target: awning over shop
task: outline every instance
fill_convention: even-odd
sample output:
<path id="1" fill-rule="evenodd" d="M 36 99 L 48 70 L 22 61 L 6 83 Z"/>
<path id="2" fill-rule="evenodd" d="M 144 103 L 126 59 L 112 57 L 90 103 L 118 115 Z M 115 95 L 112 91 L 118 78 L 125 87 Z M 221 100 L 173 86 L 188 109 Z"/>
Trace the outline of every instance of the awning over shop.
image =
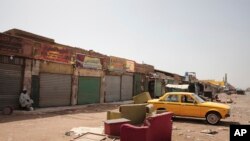
<path id="1" fill-rule="evenodd" d="M 189 85 L 185 84 L 186 85 L 177 85 L 171 84 L 167 84 L 166 87 L 169 88 L 182 89 L 188 89 Z"/>

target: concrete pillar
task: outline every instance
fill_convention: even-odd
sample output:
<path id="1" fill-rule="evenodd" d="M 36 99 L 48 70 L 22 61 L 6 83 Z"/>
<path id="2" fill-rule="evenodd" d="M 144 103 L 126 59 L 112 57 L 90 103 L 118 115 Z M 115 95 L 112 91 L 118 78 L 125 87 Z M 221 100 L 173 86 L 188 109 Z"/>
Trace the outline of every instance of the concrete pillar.
<path id="1" fill-rule="evenodd" d="M 38 77 L 40 70 L 40 61 L 38 60 L 32 60 L 32 75 L 37 75 Z"/>
<path id="2" fill-rule="evenodd" d="M 72 90 L 71 101 L 71 105 L 76 105 L 77 103 L 77 99 L 78 85 L 78 81 L 79 71 L 76 69 L 73 70 L 72 81 Z"/>
<path id="3" fill-rule="evenodd" d="M 105 78 L 105 73 L 103 73 L 101 77 L 101 82 L 100 95 L 100 103 L 104 103 L 105 93 L 105 87 L 106 89 L 105 85 L 106 87 Z"/>
<path id="4" fill-rule="evenodd" d="M 32 75 L 31 74 L 32 60 L 28 59 L 25 59 L 24 73 L 23 86 L 24 87 L 25 87 L 30 94 L 31 91 L 31 77 Z"/>

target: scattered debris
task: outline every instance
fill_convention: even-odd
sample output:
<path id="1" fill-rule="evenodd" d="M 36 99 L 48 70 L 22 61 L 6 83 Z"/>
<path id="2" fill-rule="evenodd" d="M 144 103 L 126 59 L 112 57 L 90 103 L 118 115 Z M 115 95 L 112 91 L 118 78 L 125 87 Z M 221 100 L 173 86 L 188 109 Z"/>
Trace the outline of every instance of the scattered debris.
<path id="1" fill-rule="evenodd" d="M 182 133 L 177 134 L 180 136 L 181 136 L 184 134 Z"/>
<path id="2" fill-rule="evenodd" d="M 75 133 L 72 131 L 68 131 L 64 134 L 67 136 L 71 136 Z"/>
<path id="3" fill-rule="evenodd" d="M 230 129 L 226 128 L 218 128 L 218 130 L 222 130 L 227 131 Z"/>
<path id="4" fill-rule="evenodd" d="M 190 139 L 192 137 L 190 136 L 186 136 L 187 139 Z"/>
<path id="5" fill-rule="evenodd" d="M 202 133 L 209 134 L 213 135 L 218 133 L 219 132 L 209 129 L 205 129 L 200 132 Z"/>
<path id="6" fill-rule="evenodd" d="M 74 135 L 79 136 L 85 134 L 89 132 L 97 134 L 102 134 L 104 129 L 102 128 L 104 127 L 76 127 L 78 128 L 73 128 L 69 131 L 65 133 L 65 135 L 70 136 Z"/>
<path id="7" fill-rule="evenodd" d="M 175 126 L 174 125 L 172 129 L 175 130 L 181 130 Z"/>
<path id="8" fill-rule="evenodd" d="M 233 100 L 230 98 L 231 99 L 227 99 L 226 103 L 233 103 Z"/>
<path id="9" fill-rule="evenodd" d="M 200 141 L 202 140 L 198 138 L 196 139 L 194 140 L 196 141 Z"/>
<path id="10" fill-rule="evenodd" d="M 192 130 L 188 130 L 186 131 L 190 133 L 191 132 L 195 132 Z"/>
<path id="11" fill-rule="evenodd" d="M 74 139 L 74 141 L 102 141 L 107 138 L 106 137 L 106 136 L 102 134 L 99 134 L 88 132 Z"/>

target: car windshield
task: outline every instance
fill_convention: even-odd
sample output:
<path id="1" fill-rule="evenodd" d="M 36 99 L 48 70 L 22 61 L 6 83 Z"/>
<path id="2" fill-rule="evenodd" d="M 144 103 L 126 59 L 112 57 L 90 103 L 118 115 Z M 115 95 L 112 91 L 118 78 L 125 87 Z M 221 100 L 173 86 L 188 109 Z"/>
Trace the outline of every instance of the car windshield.
<path id="1" fill-rule="evenodd" d="M 193 94 L 193 95 L 197 101 L 201 103 L 206 102 L 204 100 L 197 95 L 195 94 Z"/>

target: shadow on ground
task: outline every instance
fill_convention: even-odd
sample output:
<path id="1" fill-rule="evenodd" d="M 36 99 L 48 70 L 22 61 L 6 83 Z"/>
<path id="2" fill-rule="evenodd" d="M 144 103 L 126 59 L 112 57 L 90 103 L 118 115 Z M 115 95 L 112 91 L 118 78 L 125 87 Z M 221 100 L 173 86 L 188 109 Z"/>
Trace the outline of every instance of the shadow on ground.
<path id="1" fill-rule="evenodd" d="M 40 112 L 39 110 L 35 111 L 30 111 L 32 112 L 26 111 L 18 111 L 15 115 L 15 113 L 11 115 L 4 115 L 0 114 L 0 123 L 13 122 L 23 120 L 36 119 L 41 118 L 45 118 L 62 115 L 71 115 L 83 113 L 90 113 L 88 114 L 94 113 L 98 113 L 105 112 L 111 110 L 117 110 L 119 106 L 119 104 L 93 104 L 89 105 L 85 105 L 87 106 L 85 107 L 74 109 L 63 109 L 59 111 L 42 111 Z"/>
<path id="2" fill-rule="evenodd" d="M 200 124 L 205 124 L 209 125 L 206 121 L 205 119 L 199 118 L 194 118 L 178 117 L 174 117 L 173 120 L 173 122 L 185 123 Z M 237 125 L 241 124 L 239 122 L 227 121 L 222 120 L 215 126 L 220 126 L 229 127 L 231 125 Z"/>

